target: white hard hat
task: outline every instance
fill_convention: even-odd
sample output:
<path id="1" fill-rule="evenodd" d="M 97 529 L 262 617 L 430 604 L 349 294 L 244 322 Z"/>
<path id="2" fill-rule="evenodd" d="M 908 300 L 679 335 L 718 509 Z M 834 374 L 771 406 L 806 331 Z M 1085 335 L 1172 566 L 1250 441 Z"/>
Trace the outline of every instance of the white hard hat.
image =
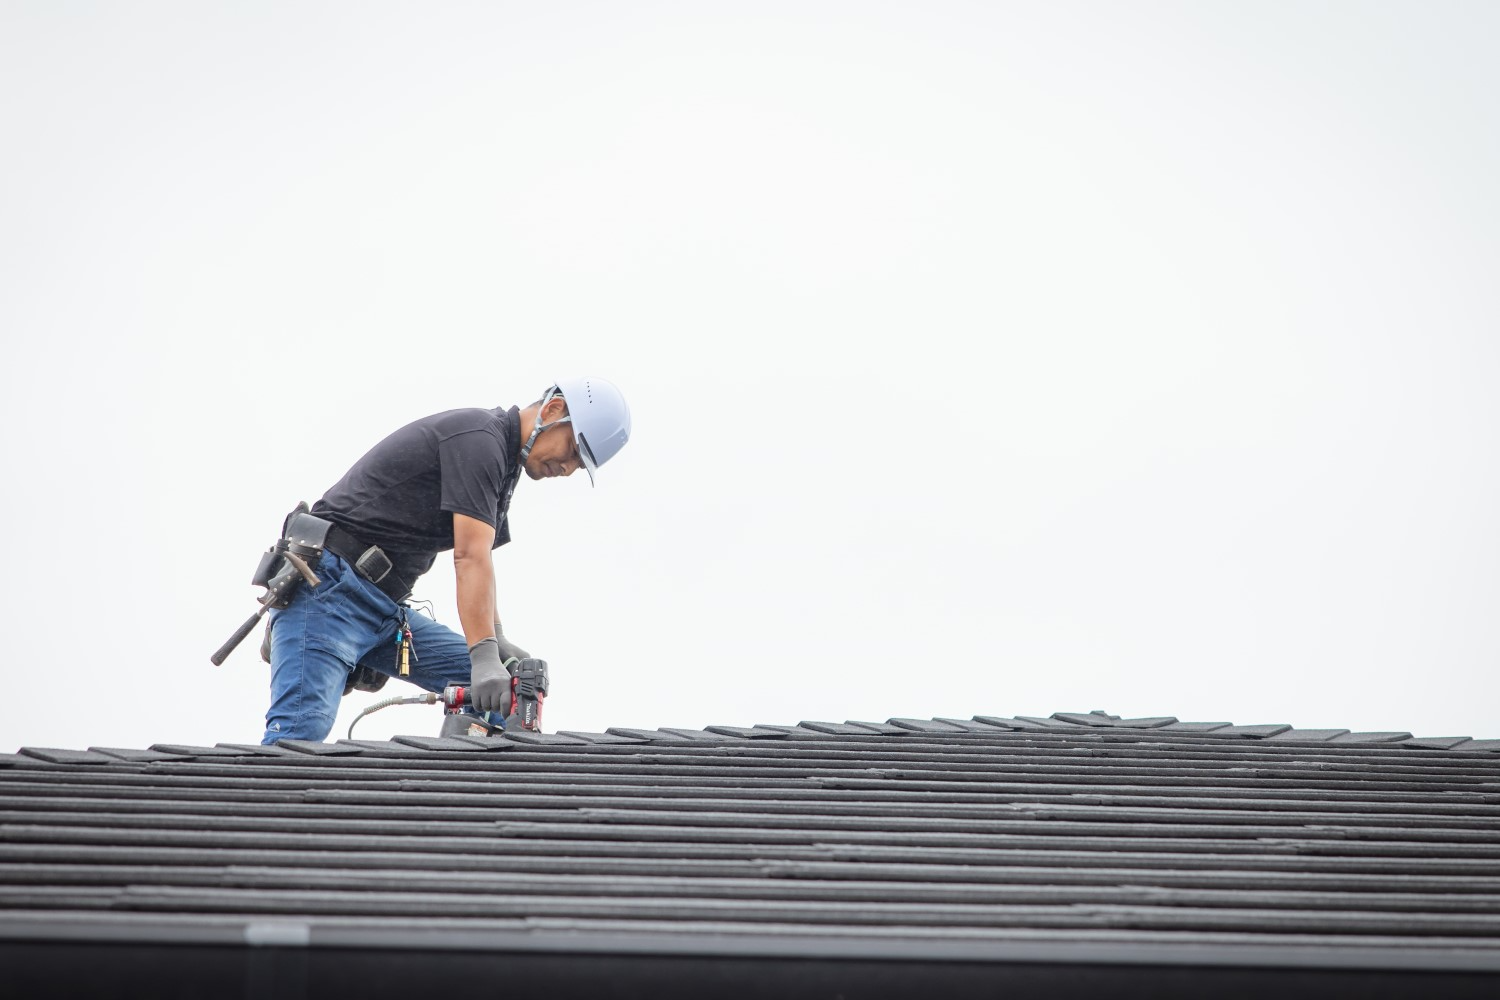
<path id="1" fill-rule="evenodd" d="M 593 483 L 595 470 L 619 452 L 629 439 L 631 428 L 631 419 L 628 407 L 619 389 L 607 380 L 590 377 L 578 377 L 557 382 L 557 388 L 566 400 L 569 417 L 582 463 Z"/>

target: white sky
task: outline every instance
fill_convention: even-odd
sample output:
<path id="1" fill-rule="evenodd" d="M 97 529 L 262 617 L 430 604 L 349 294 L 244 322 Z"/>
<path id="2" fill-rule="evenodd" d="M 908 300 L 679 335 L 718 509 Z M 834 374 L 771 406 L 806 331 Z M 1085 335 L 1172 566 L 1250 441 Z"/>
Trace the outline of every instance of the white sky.
<path id="1" fill-rule="evenodd" d="M 599 478 L 521 485 L 513 509 L 515 541 L 495 557 L 507 633 L 553 666 L 548 730 L 1085 711 L 1498 737 L 1500 265 L 1500 6 L 1486 3 L 342 3 L 6 3 L 0 6 L 0 329 L 4 338 L 5 689 L 0 700 L 0 748 L 259 740 L 268 678 L 251 639 L 220 669 L 207 657 L 256 604 L 248 575 L 294 501 L 316 499 L 371 444 L 409 419 L 452 407 L 529 403 L 556 377 L 587 372 L 614 380 L 632 401 L 636 438 Z M 391 708 L 360 723 L 359 736 L 437 732 L 437 708 Z M 444 557 L 418 588 L 455 625 L 451 562 Z M 350 697 L 334 734 L 372 700 Z"/>

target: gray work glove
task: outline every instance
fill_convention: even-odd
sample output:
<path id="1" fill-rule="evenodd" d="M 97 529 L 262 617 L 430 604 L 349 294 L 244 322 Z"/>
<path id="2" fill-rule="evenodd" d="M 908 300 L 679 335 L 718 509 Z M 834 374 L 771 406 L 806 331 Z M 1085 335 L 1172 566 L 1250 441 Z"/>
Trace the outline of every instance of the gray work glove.
<path id="1" fill-rule="evenodd" d="M 513 657 L 519 660 L 530 658 L 530 654 L 505 638 L 500 623 L 496 621 L 495 626 L 496 638 L 502 662 L 506 662 Z"/>
<path id="2" fill-rule="evenodd" d="M 502 717 L 508 715 L 511 707 L 511 677 L 504 665 L 500 645 L 496 638 L 486 638 L 469 648 L 471 663 L 471 704 L 477 712 L 496 712 Z"/>

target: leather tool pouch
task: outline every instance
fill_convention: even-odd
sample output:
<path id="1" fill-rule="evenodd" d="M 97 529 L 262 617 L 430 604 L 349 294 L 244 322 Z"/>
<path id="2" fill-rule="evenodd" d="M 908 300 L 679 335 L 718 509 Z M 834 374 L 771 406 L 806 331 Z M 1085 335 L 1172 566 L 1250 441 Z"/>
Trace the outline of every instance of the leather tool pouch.
<path id="1" fill-rule="evenodd" d="M 354 691 L 376 692 L 380 690 L 389 678 L 384 674 L 363 666 L 356 666 L 347 678 L 343 693 L 347 695 Z"/>
<path id="2" fill-rule="evenodd" d="M 321 558 L 326 537 L 332 526 L 331 522 L 310 514 L 307 502 L 299 502 L 298 506 L 284 519 L 282 537 L 261 556 L 251 581 L 254 586 L 264 587 L 280 595 L 269 606 L 282 609 L 288 605 L 296 588 L 289 585 L 291 577 L 299 575 L 297 570 L 285 557 L 288 552 L 294 554 L 303 560 L 309 568 L 316 568 Z"/>
<path id="3" fill-rule="evenodd" d="M 267 588 L 284 561 L 281 550 L 274 546 L 261 555 L 259 563 L 250 583 L 254 586 Z"/>
<path id="4" fill-rule="evenodd" d="M 289 515 L 284 526 L 283 539 L 289 549 L 312 564 L 321 556 L 332 522 L 310 514 L 303 503 Z"/>

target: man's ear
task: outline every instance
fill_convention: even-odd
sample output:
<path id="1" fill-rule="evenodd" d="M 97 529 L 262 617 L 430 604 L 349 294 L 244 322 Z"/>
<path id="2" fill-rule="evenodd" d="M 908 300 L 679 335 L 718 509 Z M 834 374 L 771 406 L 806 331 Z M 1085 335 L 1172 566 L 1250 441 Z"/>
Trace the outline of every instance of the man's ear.
<path id="1" fill-rule="evenodd" d="M 543 423 L 551 423 L 568 414 L 565 399 L 559 396 L 554 396 L 546 405 L 543 410 Z"/>

